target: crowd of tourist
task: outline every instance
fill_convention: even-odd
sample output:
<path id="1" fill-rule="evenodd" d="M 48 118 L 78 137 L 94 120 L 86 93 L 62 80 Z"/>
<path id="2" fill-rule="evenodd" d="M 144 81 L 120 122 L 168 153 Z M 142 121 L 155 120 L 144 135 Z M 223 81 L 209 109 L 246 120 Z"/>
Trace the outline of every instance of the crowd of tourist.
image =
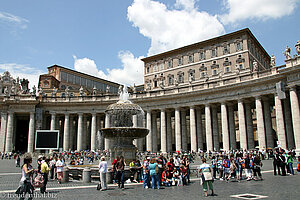
<path id="1" fill-rule="evenodd" d="M 228 152 L 205 152 L 201 151 L 195 152 L 177 152 L 165 154 L 159 153 L 141 152 L 137 153 L 137 159 L 131 161 L 128 166 L 130 171 L 129 182 L 142 183 L 144 188 L 160 189 L 161 186 L 168 187 L 174 186 L 178 187 L 190 184 L 191 168 L 191 164 L 196 159 L 202 159 L 202 164 L 197 168 L 198 176 L 203 187 L 204 195 L 207 196 L 208 187 L 214 196 L 213 183 L 214 180 L 229 182 L 233 181 L 238 182 L 242 180 L 263 180 L 261 169 L 263 167 L 262 160 L 267 159 L 273 159 L 274 175 L 279 175 L 283 176 L 290 175 L 295 175 L 294 170 L 293 161 L 297 159 L 297 171 L 300 171 L 300 154 L 298 159 L 294 151 L 287 151 L 277 148 L 273 150 L 261 151 L 256 150 L 250 151 L 241 151 L 237 150 Z M 109 151 L 83 151 L 75 152 L 52 152 L 50 156 L 38 156 L 36 170 L 32 166 L 32 157 L 28 154 L 22 155 L 18 154 L 0 153 L 1 159 L 16 159 L 16 166 L 20 168 L 20 163 L 21 155 L 24 159 L 21 168 L 22 176 L 18 190 L 20 194 L 32 193 L 34 188 L 40 188 L 40 193 L 45 193 L 48 180 L 56 180 L 60 184 L 63 178 L 63 168 L 67 165 L 81 165 L 85 162 L 92 163 L 99 160 L 99 184 L 96 188 L 102 191 L 107 190 L 106 174 L 110 171 L 113 175 L 113 181 L 119 188 L 124 189 L 126 163 L 124 157 L 116 157 L 112 162 L 112 168 L 108 169 L 107 161 L 109 158 Z"/>

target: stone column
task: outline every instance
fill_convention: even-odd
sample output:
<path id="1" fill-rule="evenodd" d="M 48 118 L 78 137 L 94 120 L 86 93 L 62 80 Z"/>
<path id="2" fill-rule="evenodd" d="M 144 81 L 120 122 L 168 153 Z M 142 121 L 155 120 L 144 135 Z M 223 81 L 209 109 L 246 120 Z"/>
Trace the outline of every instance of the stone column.
<path id="1" fill-rule="evenodd" d="M 251 105 L 249 102 L 245 104 L 246 118 L 247 132 L 248 148 L 249 149 L 254 149 L 255 147 L 254 140 L 254 136 L 253 121 L 252 116 Z"/>
<path id="2" fill-rule="evenodd" d="M 109 139 L 105 138 L 104 141 L 105 150 L 109 150 L 110 148 L 110 143 Z M 109 128 L 110 126 L 110 120 L 108 116 L 106 114 L 105 117 L 105 128 Z"/>
<path id="3" fill-rule="evenodd" d="M 69 145 L 69 149 L 74 150 L 74 140 L 75 136 L 74 129 L 75 131 L 74 126 L 74 117 L 70 115 L 70 130 Z"/>
<path id="4" fill-rule="evenodd" d="M 89 134 L 88 131 L 87 123 L 88 119 L 87 120 L 87 115 L 83 115 L 83 137 L 82 141 L 83 145 L 83 150 L 88 149 L 86 148 L 87 146 L 87 134 Z"/>
<path id="5" fill-rule="evenodd" d="M 239 124 L 240 140 L 240 148 L 243 149 L 248 149 L 247 143 L 247 139 L 246 124 L 245 118 L 244 105 L 242 100 L 239 100 L 238 103 L 238 112 Z"/>
<path id="6" fill-rule="evenodd" d="M 34 141 L 35 125 L 35 114 L 34 112 L 30 112 L 29 128 L 28 137 L 28 147 L 27 152 L 31 153 L 34 152 Z"/>
<path id="7" fill-rule="evenodd" d="M 172 136 L 172 124 L 171 113 L 172 112 L 168 111 L 166 113 L 167 120 L 166 118 L 167 128 L 167 152 L 172 152 L 172 138 L 171 140 Z"/>
<path id="8" fill-rule="evenodd" d="M 265 127 L 263 113 L 263 109 L 262 104 L 261 97 L 256 97 L 256 112 L 257 130 L 257 134 L 259 146 L 259 149 L 266 149 L 266 140 Z"/>
<path id="9" fill-rule="evenodd" d="M 152 137 L 152 133 L 151 126 L 152 128 L 151 121 L 152 123 L 151 116 L 151 110 L 148 110 L 147 113 L 146 117 L 147 121 L 147 128 L 149 131 L 148 135 L 146 137 L 146 150 L 152 152 L 153 152 Z"/>
<path id="10" fill-rule="evenodd" d="M 182 137 L 181 136 L 182 140 L 182 149 L 186 151 L 187 150 L 188 150 L 187 138 L 187 134 L 186 119 L 186 110 L 182 110 L 181 113 L 181 127 L 182 131 L 181 129 Z"/>
<path id="11" fill-rule="evenodd" d="M 230 139 L 230 143 L 231 149 L 235 150 L 236 148 L 237 150 L 236 141 L 236 132 L 235 123 L 234 108 L 232 104 L 229 104 L 228 107 L 229 129 Z"/>
<path id="12" fill-rule="evenodd" d="M 50 130 L 56 130 L 56 113 L 51 113 L 51 119 L 50 126 Z"/>
<path id="13" fill-rule="evenodd" d="M 91 150 L 94 151 L 96 150 L 96 140 L 97 124 L 97 118 L 96 113 L 92 113 L 91 129 Z"/>
<path id="14" fill-rule="evenodd" d="M 191 146 L 191 151 L 197 152 L 197 140 L 196 125 L 195 112 L 195 108 L 196 107 L 192 106 L 190 108 L 190 130 Z"/>
<path id="15" fill-rule="evenodd" d="M 102 133 L 100 129 L 101 129 L 101 120 L 102 122 L 101 116 L 97 116 L 96 123 L 96 128 L 97 126 L 96 131 L 97 135 L 96 138 L 97 138 L 99 134 L 99 142 L 97 147 L 96 145 L 96 149 L 99 148 L 99 150 L 104 150 L 104 139 Z"/>
<path id="16" fill-rule="evenodd" d="M 200 148 L 202 151 L 203 149 L 203 133 L 202 120 L 202 116 L 201 109 L 197 109 L 196 111 L 197 129 L 197 140 L 198 146 L 197 144 L 198 148 Z"/>
<path id="17" fill-rule="evenodd" d="M 83 150 L 83 141 L 82 143 L 83 137 L 83 113 L 78 113 L 78 124 L 77 139 L 77 150 L 79 151 Z"/>
<path id="18" fill-rule="evenodd" d="M 267 143 L 267 148 L 274 148 L 274 140 L 273 133 L 272 122 L 270 108 L 270 104 L 269 99 L 265 99 L 264 101 L 263 99 L 264 116 L 265 122 L 265 127 Z"/>
<path id="19" fill-rule="evenodd" d="M 282 101 L 284 108 L 284 119 L 286 131 L 287 143 L 288 149 L 293 149 L 295 148 L 294 139 L 293 129 L 292 122 L 291 109 L 290 104 L 290 100 L 287 98 Z"/>
<path id="20" fill-rule="evenodd" d="M 12 150 L 13 146 L 12 148 L 13 131 L 14 117 L 14 113 L 10 111 L 8 114 L 8 115 L 7 132 L 5 146 L 5 152 L 12 152 Z"/>
<path id="21" fill-rule="evenodd" d="M 211 111 L 210 106 L 211 105 L 207 104 L 205 106 L 205 116 L 206 132 L 206 139 L 207 151 L 213 151 L 213 139 L 212 130 L 211 115 Z"/>
<path id="22" fill-rule="evenodd" d="M 285 133 L 284 120 L 283 110 L 281 100 L 277 97 L 279 96 L 275 95 L 275 99 L 276 115 L 276 124 L 277 128 L 278 140 L 280 144 L 283 149 L 287 149 L 286 137 Z"/>
<path id="23" fill-rule="evenodd" d="M 219 140 L 219 134 L 218 121 L 217 110 L 217 106 L 213 105 L 215 106 L 212 106 L 212 117 L 213 133 L 214 149 L 215 151 L 219 151 L 220 147 Z"/>
<path id="24" fill-rule="evenodd" d="M 180 122 L 180 109 L 179 107 L 175 109 L 175 141 L 176 151 L 180 151 L 182 147 L 181 133 Z"/>
<path id="25" fill-rule="evenodd" d="M 1 125 L 0 140 L 0 152 L 4 152 L 5 148 L 6 133 L 7 129 L 7 112 L 2 112 L 1 115 Z"/>
<path id="26" fill-rule="evenodd" d="M 157 152 L 158 150 L 157 135 L 157 114 L 156 112 L 152 112 L 152 121 L 153 119 L 152 124 L 152 140 L 153 148 L 153 152 Z"/>
<path id="27" fill-rule="evenodd" d="M 161 121 L 160 125 L 161 123 L 161 152 L 166 153 L 167 151 L 167 136 L 166 121 L 166 113 L 165 109 L 161 109 L 161 115 L 160 117 Z"/>
<path id="28" fill-rule="evenodd" d="M 225 151 L 229 151 L 230 150 L 229 137 L 230 139 L 229 134 L 228 119 L 226 103 L 224 102 L 222 102 L 221 105 L 221 114 L 222 128 L 223 144 L 223 148 Z"/>
<path id="29" fill-rule="evenodd" d="M 70 147 L 69 145 L 70 129 L 70 117 L 69 113 L 67 113 L 65 114 L 64 127 L 64 134 L 63 145 L 63 149 L 64 151 L 68 151 Z"/>
<path id="30" fill-rule="evenodd" d="M 295 144 L 297 150 L 300 151 L 300 118 L 299 103 L 299 99 L 298 99 L 296 87 L 294 87 L 290 89 L 290 100 L 291 104 L 292 118 L 294 134 Z"/>

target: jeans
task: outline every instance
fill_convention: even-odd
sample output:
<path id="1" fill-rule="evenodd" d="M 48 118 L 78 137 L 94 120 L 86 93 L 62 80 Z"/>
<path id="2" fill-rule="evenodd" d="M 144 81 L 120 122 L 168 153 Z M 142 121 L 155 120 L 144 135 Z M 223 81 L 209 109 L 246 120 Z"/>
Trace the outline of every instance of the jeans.
<path id="1" fill-rule="evenodd" d="M 294 175 L 293 164 L 294 163 L 288 163 L 288 164 L 290 171 L 291 174 Z"/>
<path id="2" fill-rule="evenodd" d="M 117 175 L 118 185 L 119 187 L 124 188 L 124 171 L 117 171 Z"/>
<path id="3" fill-rule="evenodd" d="M 213 178 L 216 179 L 216 176 L 217 168 L 213 168 Z"/>
<path id="4" fill-rule="evenodd" d="M 148 174 L 144 174 L 144 179 L 143 184 L 145 189 L 147 185 L 148 189 L 150 186 L 150 175 Z"/>
<path id="5" fill-rule="evenodd" d="M 158 176 L 156 173 L 155 175 L 151 175 L 152 179 L 152 189 L 155 189 L 155 182 L 158 190 L 159 188 L 160 190 L 160 185 Z"/>
<path id="6" fill-rule="evenodd" d="M 43 179 L 44 177 L 44 182 L 43 187 L 40 188 L 40 192 L 43 193 L 44 193 L 46 192 L 46 188 L 48 180 L 48 173 L 42 173 Z"/>

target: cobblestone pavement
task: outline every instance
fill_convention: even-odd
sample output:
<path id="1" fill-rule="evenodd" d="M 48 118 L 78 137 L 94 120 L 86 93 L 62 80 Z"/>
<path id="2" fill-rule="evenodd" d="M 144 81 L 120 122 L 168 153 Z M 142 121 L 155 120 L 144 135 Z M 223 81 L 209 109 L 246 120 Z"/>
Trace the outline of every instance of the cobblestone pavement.
<path id="1" fill-rule="evenodd" d="M 198 178 L 194 177 L 191 184 L 187 186 L 175 187 L 165 187 L 159 190 L 146 189 L 145 190 L 141 184 L 129 184 L 125 185 L 126 190 L 121 190 L 113 185 L 109 185 L 109 190 L 105 191 L 96 191 L 96 182 L 85 184 L 78 181 L 73 181 L 63 184 L 58 184 L 54 181 L 50 181 L 47 187 L 49 193 L 45 196 L 41 196 L 41 194 L 37 192 L 35 194 L 37 198 L 35 199 L 59 199 L 68 200 L 79 199 L 77 200 L 86 199 L 90 200 L 97 199 L 103 199 L 107 200 L 114 199 L 118 200 L 123 199 L 192 199 L 239 199 L 231 196 L 233 195 L 246 194 L 261 195 L 267 197 L 264 199 L 276 199 L 280 200 L 285 199 L 299 199 L 300 193 L 299 189 L 300 181 L 299 173 L 294 176 L 274 176 L 272 169 L 272 160 L 264 160 L 263 173 L 264 181 L 248 181 L 242 180 L 241 183 L 232 181 L 228 183 L 224 181 L 216 180 L 213 185 L 217 196 L 210 196 L 206 198 L 203 195 L 202 187 L 199 182 Z M 21 174 L 20 173 L 20 168 L 15 167 L 14 160 L 0 160 L 0 199 L 17 199 L 12 195 L 18 186 Z M 252 200 L 256 198 L 248 198 Z M 196 162 L 197 166 L 200 163 Z"/>

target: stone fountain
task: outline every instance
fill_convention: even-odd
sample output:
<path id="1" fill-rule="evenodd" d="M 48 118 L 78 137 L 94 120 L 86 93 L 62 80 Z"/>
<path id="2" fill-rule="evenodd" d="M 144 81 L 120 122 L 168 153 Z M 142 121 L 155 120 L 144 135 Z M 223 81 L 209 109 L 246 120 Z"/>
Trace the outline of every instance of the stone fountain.
<path id="1" fill-rule="evenodd" d="M 139 105 L 135 104 L 128 100 L 129 95 L 126 86 L 120 93 L 120 100 L 116 103 L 112 104 L 108 106 L 105 112 L 108 124 L 108 127 L 101 129 L 104 138 L 109 139 L 110 152 L 111 159 L 113 159 L 117 156 L 124 156 L 126 164 L 129 164 L 132 160 L 136 158 L 136 154 L 137 148 L 133 144 L 133 139 L 143 138 L 149 133 L 148 129 L 144 128 L 144 112 Z"/>

